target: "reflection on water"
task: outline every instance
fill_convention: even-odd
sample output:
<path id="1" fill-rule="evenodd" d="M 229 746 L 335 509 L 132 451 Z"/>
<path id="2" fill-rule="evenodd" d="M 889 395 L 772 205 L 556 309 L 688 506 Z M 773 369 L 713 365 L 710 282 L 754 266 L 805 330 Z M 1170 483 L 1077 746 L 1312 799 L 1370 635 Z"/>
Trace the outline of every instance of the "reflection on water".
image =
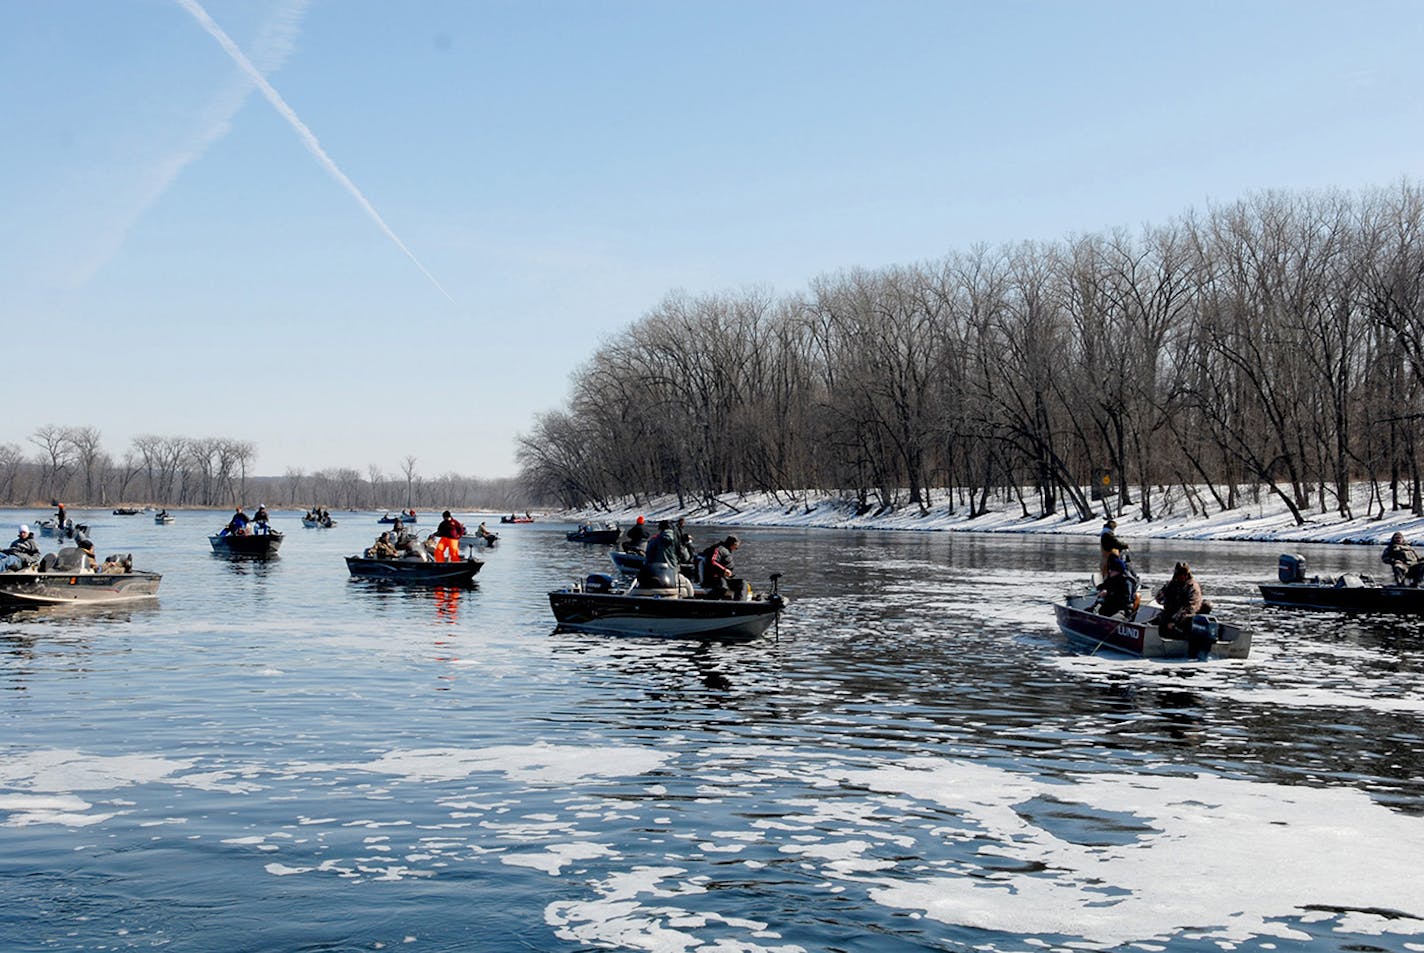
<path id="1" fill-rule="evenodd" d="M 566 543 L 559 524 L 508 527 L 472 590 L 406 588 L 350 577 L 341 558 L 370 544 L 376 513 L 319 533 L 290 533 L 279 562 L 201 558 L 207 541 L 189 520 L 154 529 L 95 523 L 100 545 L 135 551 L 136 564 L 165 573 L 160 604 L 77 618 L 30 612 L 0 618 L 0 674 L 6 730 L 0 761 L 0 949 L 67 948 L 231 948 L 230 936 L 253 937 L 246 949 L 472 949 L 472 937 L 515 937 L 502 948 L 670 950 L 1175 949 L 1396 949 L 1423 924 L 1416 870 L 1424 829 L 1424 625 L 1408 620 L 1291 613 L 1262 606 L 1254 582 L 1274 576 L 1274 547 L 1134 542 L 1135 563 L 1155 587 L 1178 557 L 1194 563 L 1220 615 L 1254 630 L 1253 658 L 1243 662 L 1163 663 L 1073 655 L 1055 629 L 1049 602 L 1097 564 L 1095 539 L 743 530 L 737 569 L 761 589 L 777 569 L 790 604 L 777 637 L 739 645 L 554 633 L 546 591 L 609 567 L 606 549 Z M 1337 547 L 1327 560 L 1336 571 L 1362 568 L 1378 554 Z"/>

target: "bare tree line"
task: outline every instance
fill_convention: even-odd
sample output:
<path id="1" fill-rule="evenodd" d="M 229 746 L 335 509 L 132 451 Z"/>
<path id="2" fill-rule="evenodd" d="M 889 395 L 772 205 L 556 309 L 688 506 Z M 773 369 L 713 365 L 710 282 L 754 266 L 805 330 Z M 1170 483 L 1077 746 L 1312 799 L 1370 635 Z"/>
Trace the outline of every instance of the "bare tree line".
<path id="1" fill-rule="evenodd" d="M 486 480 L 449 473 L 430 479 L 419 474 L 416 457 L 407 455 L 388 476 L 377 463 L 369 465 L 365 474 L 350 468 L 326 468 L 307 473 L 303 468 L 289 468 L 283 477 L 261 477 L 250 472 L 258 450 L 253 442 L 227 438 L 139 435 L 117 459 L 104 449 L 98 429 L 48 424 L 35 429 L 29 439 L 31 454 L 15 443 L 0 444 L 0 499 L 16 504 L 64 501 L 73 506 L 107 506 L 119 503 L 140 503 L 174 507 L 205 507 L 266 504 L 347 509 L 415 507 L 491 508 L 497 510 L 524 505 L 514 480 Z"/>
<path id="2" fill-rule="evenodd" d="M 1356 488 L 1367 488 L 1368 516 L 1403 507 L 1422 514 L 1420 459 L 1424 386 L 1424 190 L 1405 181 L 1395 187 L 1358 193 L 1263 194 L 1131 234 L 1121 230 L 1055 242 L 974 248 L 923 264 L 842 272 L 818 278 L 804 292 L 778 298 L 760 290 L 696 297 L 673 294 L 607 344 L 576 374 L 566 408 L 542 414 L 520 439 L 519 458 L 529 486 L 570 506 L 602 506 L 674 493 L 683 505 L 727 505 L 738 492 L 766 491 L 794 506 L 808 490 L 851 493 L 865 510 L 944 504 L 977 516 L 992 501 L 1016 500 L 1025 516 L 1061 513 L 1079 518 L 1136 508 L 1150 520 L 1166 496 L 1187 500 L 1194 512 L 1228 511 L 1260 492 L 1277 497 L 1300 523 L 1313 511 L 1351 517 Z M 1105 482 L 1120 492 L 1097 504 L 1090 487 Z"/>

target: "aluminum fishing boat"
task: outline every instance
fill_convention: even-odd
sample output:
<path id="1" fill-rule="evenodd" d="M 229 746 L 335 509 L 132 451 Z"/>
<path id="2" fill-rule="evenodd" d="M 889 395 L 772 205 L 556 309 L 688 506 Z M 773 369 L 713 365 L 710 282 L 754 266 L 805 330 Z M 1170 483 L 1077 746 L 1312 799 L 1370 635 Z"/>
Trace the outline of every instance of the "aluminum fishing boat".
<path id="1" fill-rule="evenodd" d="M 1251 645 L 1251 634 L 1237 626 L 1220 622 L 1210 615 L 1196 615 L 1193 621 L 1194 639 L 1163 638 L 1156 622 L 1161 607 L 1145 603 L 1126 617 L 1122 615 L 1102 616 L 1090 610 L 1096 599 L 1096 592 L 1090 591 L 1084 594 L 1068 595 L 1063 601 L 1053 604 L 1059 629 L 1076 645 L 1095 652 L 1104 647 L 1150 659 L 1198 658 L 1203 646 L 1207 657 L 1240 659 L 1248 657 Z"/>

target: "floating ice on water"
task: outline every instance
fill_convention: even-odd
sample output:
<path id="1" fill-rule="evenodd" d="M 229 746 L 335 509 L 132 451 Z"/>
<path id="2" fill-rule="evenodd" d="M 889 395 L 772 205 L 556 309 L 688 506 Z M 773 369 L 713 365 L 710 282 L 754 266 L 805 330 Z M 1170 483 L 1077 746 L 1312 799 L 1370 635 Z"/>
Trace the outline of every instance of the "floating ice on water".
<path id="1" fill-rule="evenodd" d="M 984 765 L 916 759 L 894 767 L 845 773 L 843 781 L 879 792 L 911 796 L 957 810 L 993 844 L 980 851 L 987 863 L 946 865 L 942 875 L 919 879 L 885 877 L 870 895 L 888 906 L 919 910 L 944 922 L 1013 934 L 1067 935 L 1105 946 L 1168 937 L 1191 925 L 1191 933 L 1234 943 L 1262 935 L 1307 939 L 1279 921 L 1314 905 L 1343 908 L 1389 908 L 1409 914 L 1408 920 L 1353 917 L 1351 927 L 1368 932 L 1416 935 L 1424 917 L 1424 895 L 1418 890 L 1417 859 L 1424 850 L 1424 819 L 1396 814 L 1355 789 L 1288 786 L 1207 776 L 1089 775 L 1068 783 L 1049 783 Z M 1016 808 L 1034 797 L 1136 816 L 1144 833 L 1126 844 L 1077 844 L 1031 820 Z M 1002 857 L 1031 872 L 1004 870 Z"/>

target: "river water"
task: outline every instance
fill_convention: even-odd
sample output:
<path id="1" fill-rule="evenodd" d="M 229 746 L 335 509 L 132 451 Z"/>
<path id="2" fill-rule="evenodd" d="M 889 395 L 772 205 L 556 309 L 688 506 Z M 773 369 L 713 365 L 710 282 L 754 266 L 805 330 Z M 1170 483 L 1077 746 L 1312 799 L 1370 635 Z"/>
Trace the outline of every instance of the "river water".
<path id="1" fill-rule="evenodd" d="M 375 514 L 344 514 L 334 530 L 303 530 L 293 513 L 274 515 L 288 537 L 277 561 L 236 562 L 211 555 L 204 537 L 224 516 L 181 512 L 175 525 L 88 513 L 99 552 L 125 551 L 166 577 L 155 605 L 115 612 L 19 611 L 0 621 L 0 950 L 426 950 L 873 951 L 928 950 L 1424 950 L 1424 623 L 1267 609 L 1253 585 L 1274 575 L 1278 546 L 1145 541 L 1134 547 L 1136 567 L 1158 585 L 1177 558 L 1193 561 L 1219 614 L 1254 630 L 1252 659 L 1196 665 L 1074 655 L 1056 630 L 1049 602 L 1096 565 L 1095 539 L 1041 536 L 747 529 L 737 568 L 757 585 L 776 569 L 791 603 L 776 633 L 739 647 L 554 633 L 546 591 L 608 565 L 606 549 L 566 543 L 559 525 L 504 526 L 473 591 L 391 591 L 348 579 L 342 559 L 376 534 Z M 1380 569 L 1374 549 L 1304 546 L 1313 572 Z"/>

